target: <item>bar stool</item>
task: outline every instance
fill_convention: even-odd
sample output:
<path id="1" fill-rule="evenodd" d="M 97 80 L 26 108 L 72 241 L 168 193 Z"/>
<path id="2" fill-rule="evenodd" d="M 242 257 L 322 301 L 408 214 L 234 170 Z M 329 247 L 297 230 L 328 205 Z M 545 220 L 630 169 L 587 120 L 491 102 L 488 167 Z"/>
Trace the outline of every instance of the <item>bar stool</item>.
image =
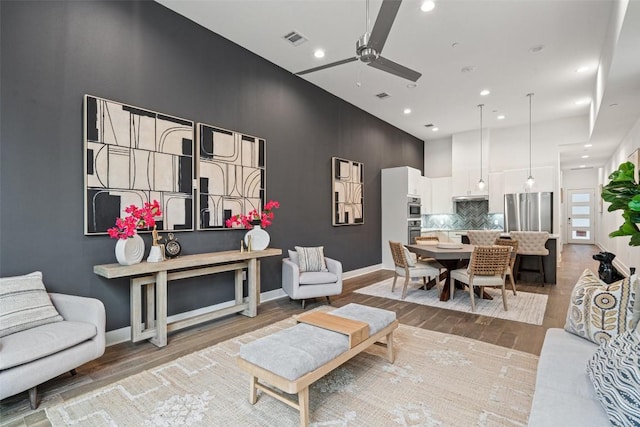
<path id="1" fill-rule="evenodd" d="M 517 278 L 522 271 L 529 271 L 541 274 L 542 278 L 542 284 L 544 287 L 545 281 L 545 277 L 543 261 L 543 256 L 549 256 L 549 251 L 545 246 L 550 234 L 547 232 L 525 231 L 514 231 L 510 233 L 510 238 L 518 242 L 518 249 L 514 275 Z M 522 256 L 536 256 L 538 260 L 538 270 L 527 270 L 521 269 Z"/>
<path id="2" fill-rule="evenodd" d="M 499 230 L 468 230 L 467 234 L 470 244 L 475 245 L 482 246 L 486 246 L 493 245 L 496 240 L 500 237 L 501 231 Z"/>

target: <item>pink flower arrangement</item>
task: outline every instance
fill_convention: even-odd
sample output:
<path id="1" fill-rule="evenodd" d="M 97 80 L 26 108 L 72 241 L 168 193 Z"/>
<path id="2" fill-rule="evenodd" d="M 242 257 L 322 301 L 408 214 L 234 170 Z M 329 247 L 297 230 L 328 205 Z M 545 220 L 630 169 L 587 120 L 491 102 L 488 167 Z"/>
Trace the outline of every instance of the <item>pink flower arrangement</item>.
<path id="1" fill-rule="evenodd" d="M 260 214 L 256 209 L 255 209 L 244 215 L 238 214 L 233 216 L 225 222 L 226 227 L 231 228 L 235 226 L 242 226 L 246 229 L 252 229 L 253 227 L 252 223 L 255 221 L 260 221 L 261 228 L 265 228 L 272 224 L 272 221 L 274 217 L 273 209 L 281 207 L 278 201 L 271 200 L 266 203 Z"/>
<path id="2" fill-rule="evenodd" d="M 111 238 L 124 239 L 132 237 L 137 233 L 137 229 L 156 227 L 155 217 L 162 214 L 158 201 L 155 200 L 151 203 L 145 202 L 144 207 L 140 208 L 134 205 L 127 207 L 124 211 L 130 215 L 122 219 L 117 217 L 115 227 L 109 228 L 107 231 Z"/>

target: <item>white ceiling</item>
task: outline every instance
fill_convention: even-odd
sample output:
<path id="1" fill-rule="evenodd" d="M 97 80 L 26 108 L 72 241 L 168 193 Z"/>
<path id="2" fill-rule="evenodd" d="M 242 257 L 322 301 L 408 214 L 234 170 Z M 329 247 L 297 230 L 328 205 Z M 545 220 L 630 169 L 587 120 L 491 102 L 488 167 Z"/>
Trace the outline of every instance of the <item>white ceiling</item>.
<path id="1" fill-rule="evenodd" d="M 533 92 L 533 123 L 589 114 L 589 105 L 577 106 L 574 101 L 594 97 L 596 74 L 614 4 L 611 0 L 438 0 L 432 13 L 421 12 L 419 0 L 403 0 L 382 53 L 385 57 L 422 73 L 416 88 L 407 88 L 408 81 L 357 62 L 353 62 L 304 75 L 300 77 L 423 140 L 439 138 L 479 128 L 478 104 L 484 103 L 484 126 L 490 128 L 528 125 L 529 113 L 527 93 Z M 366 31 L 366 0 L 157 0 L 161 4 L 293 73 L 354 56 L 356 40 Z M 560 148 L 562 168 L 603 165 L 640 115 L 640 0 L 631 0 L 610 73 L 592 141 L 576 141 Z M 303 34 L 309 41 L 295 47 L 281 37 L 293 30 Z M 370 29 L 375 21 L 382 0 L 370 0 Z M 580 159 L 586 142 L 593 142 L 589 159 Z M 318 48 L 326 50 L 326 57 L 317 60 L 312 53 Z M 387 92 L 390 97 L 380 101 L 374 94 Z M 577 73 L 576 68 L 589 65 L 589 72 Z M 439 132 L 432 132 L 425 124 L 437 125 Z M 481 89 L 490 89 L 491 95 L 479 96 Z M 530 48 L 544 45 L 541 51 L 532 54 Z M 474 67 L 472 72 L 462 72 L 463 67 Z M 411 108 L 412 114 L 403 115 L 404 108 Z M 497 114 L 505 114 L 505 120 L 497 120 Z"/>

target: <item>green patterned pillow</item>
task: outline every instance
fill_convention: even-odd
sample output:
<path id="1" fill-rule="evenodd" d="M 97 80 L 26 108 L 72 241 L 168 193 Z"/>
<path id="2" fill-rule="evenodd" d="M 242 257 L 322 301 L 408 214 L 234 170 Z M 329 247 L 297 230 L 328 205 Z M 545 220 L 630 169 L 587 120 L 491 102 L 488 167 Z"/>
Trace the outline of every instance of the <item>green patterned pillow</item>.
<path id="1" fill-rule="evenodd" d="M 318 272 L 322 271 L 324 272 L 328 271 L 324 258 L 323 247 L 303 247 L 295 246 L 296 251 L 298 254 L 298 263 L 300 272 Z"/>
<path id="2" fill-rule="evenodd" d="M 63 320 L 53 305 L 43 283 L 41 271 L 21 276 L 0 278 L 0 337 L 45 324 Z"/>
<path id="3" fill-rule="evenodd" d="M 565 326 L 565 330 L 569 332 L 598 344 L 608 341 L 612 337 L 616 336 L 634 328 L 634 307 L 637 291 L 634 283 L 628 278 L 609 284 L 604 283 L 587 268 L 580 277 L 571 294 L 570 306 L 567 315 Z"/>

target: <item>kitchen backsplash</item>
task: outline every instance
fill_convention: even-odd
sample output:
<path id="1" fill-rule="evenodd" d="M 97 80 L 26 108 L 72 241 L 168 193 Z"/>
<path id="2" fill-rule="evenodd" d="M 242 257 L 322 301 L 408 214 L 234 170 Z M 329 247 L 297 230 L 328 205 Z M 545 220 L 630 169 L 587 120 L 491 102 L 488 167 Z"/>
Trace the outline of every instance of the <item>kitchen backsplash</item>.
<path id="1" fill-rule="evenodd" d="M 460 201 L 455 204 L 456 214 L 444 214 L 422 215 L 422 228 L 466 230 L 475 229 L 504 229 L 504 214 L 488 214 L 488 201 L 484 200 L 482 201 Z"/>

